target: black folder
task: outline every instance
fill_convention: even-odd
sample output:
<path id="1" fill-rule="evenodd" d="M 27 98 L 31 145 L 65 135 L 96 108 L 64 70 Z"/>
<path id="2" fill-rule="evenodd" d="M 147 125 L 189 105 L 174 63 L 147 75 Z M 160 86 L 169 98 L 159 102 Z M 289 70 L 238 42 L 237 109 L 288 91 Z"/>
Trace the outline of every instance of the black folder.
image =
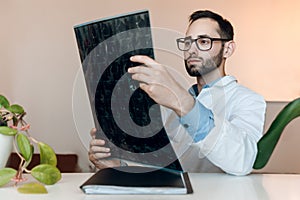
<path id="1" fill-rule="evenodd" d="M 155 168 L 136 166 L 129 166 L 125 167 L 107 168 L 98 171 L 84 183 L 79 187 L 87 194 L 187 194 L 192 193 L 192 189 L 189 178 L 187 173 L 171 170 L 164 168 L 159 169 Z"/>

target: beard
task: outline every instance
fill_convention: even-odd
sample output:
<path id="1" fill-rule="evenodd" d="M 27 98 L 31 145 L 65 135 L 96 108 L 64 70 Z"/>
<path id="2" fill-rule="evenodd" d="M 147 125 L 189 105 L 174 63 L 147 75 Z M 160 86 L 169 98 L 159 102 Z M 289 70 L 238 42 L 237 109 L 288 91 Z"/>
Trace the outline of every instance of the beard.
<path id="1" fill-rule="evenodd" d="M 184 60 L 185 66 L 187 72 L 190 76 L 195 77 L 202 76 L 209 73 L 217 68 L 221 65 L 223 58 L 223 48 L 222 48 L 219 53 L 215 56 L 208 59 L 204 59 L 200 57 L 190 56 L 188 58 Z M 198 59 L 202 61 L 201 64 L 195 64 L 189 65 L 187 62 L 188 59 L 193 58 L 193 57 Z"/>

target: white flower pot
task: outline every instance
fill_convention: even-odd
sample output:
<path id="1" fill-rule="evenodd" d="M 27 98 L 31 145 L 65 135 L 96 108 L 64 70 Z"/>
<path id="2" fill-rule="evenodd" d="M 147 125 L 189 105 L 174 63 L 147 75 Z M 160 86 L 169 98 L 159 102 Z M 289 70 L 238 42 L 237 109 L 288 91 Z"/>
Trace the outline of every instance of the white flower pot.
<path id="1" fill-rule="evenodd" d="M 12 150 L 13 142 L 14 137 L 12 136 L 8 136 L 1 134 L 0 135 L 0 169 L 5 167 L 6 164 L 10 155 Z"/>

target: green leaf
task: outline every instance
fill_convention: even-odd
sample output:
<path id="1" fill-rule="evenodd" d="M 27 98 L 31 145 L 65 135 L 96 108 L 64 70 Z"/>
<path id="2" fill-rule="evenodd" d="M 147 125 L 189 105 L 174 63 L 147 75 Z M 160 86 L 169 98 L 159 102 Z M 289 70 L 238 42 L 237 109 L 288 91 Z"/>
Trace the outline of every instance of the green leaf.
<path id="1" fill-rule="evenodd" d="M 39 142 L 38 145 L 40 153 L 40 163 L 43 164 L 48 164 L 54 166 L 58 165 L 57 164 L 57 158 L 55 153 L 53 149 L 48 145 L 42 142 Z"/>
<path id="2" fill-rule="evenodd" d="M 16 175 L 17 171 L 15 169 L 9 168 L 2 168 L 4 169 L 0 169 L 0 187 L 6 184 Z"/>
<path id="3" fill-rule="evenodd" d="M 17 130 L 10 128 L 6 126 L 0 126 L 0 133 L 5 135 L 12 136 L 13 136 L 17 134 Z"/>
<path id="4" fill-rule="evenodd" d="M 8 108 L 10 104 L 6 97 L 2 95 L 0 95 L 0 109 L 1 107 Z"/>
<path id="5" fill-rule="evenodd" d="M 34 147 L 31 143 L 30 147 L 31 145 L 31 155 L 29 159 L 28 158 L 28 162 L 27 160 L 24 166 L 26 168 L 30 163 L 32 159 L 34 152 Z"/>
<path id="6" fill-rule="evenodd" d="M 32 183 L 28 183 L 24 184 L 17 189 L 18 191 L 18 192 L 26 194 L 43 194 L 48 193 L 48 192 L 44 185 L 39 183 L 34 183 L 34 182 Z"/>
<path id="7" fill-rule="evenodd" d="M 25 161 L 29 161 L 31 159 L 32 155 L 32 148 L 29 140 L 28 137 L 23 134 L 19 133 L 16 137 L 17 145 L 19 149 L 20 153 L 21 153 L 25 160 Z"/>
<path id="8" fill-rule="evenodd" d="M 46 184 L 46 185 L 50 185 L 54 184 L 60 180 L 61 178 L 61 174 L 59 170 L 59 169 L 54 166 L 47 164 L 42 164 L 38 165 L 31 170 L 31 175 L 40 182 Z"/>
<path id="9" fill-rule="evenodd" d="M 10 106 L 6 109 L 12 112 L 13 113 L 20 114 L 24 113 L 24 111 L 23 107 L 17 104 L 15 104 Z"/>

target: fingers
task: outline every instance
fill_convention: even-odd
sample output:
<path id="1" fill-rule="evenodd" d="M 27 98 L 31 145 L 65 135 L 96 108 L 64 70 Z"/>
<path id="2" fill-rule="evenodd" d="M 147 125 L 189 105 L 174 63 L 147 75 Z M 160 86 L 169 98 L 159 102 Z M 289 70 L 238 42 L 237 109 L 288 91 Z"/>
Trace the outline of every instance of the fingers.
<path id="1" fill-rule="evenodd" d="M 99 139 L 92 139 L 90 142 L 90 147 L 95 146 L 104 146 L 105 144 L 105 140 Z"/>
<path id="2" fill-rule="evenodd" d="M 147 56 L 139 55 L 130 57 L 130 58 L 131 61 L 141 63 L 142 65 L 134 67 L 130 67 L 128 70 L 128 73 L 132 74 L 132 79 L 136 80 L 143 83 L 149 84 L 153 83 L 154 78 L 153 77 L 160 73 L 161 69 L 158 67 L 161 65 L 151 58 Z"/>
<path id="3" fill-rule="evenodd" d="M 97 153 L 93 153 L 95 152 L 89 154 L 89 155 L 93 160 L 98 161 L 104 159 L 105 159 L 111 156 L 111 153 L 110 152 L 104 153 L 105 152 Z"/>
<path id="4" fill-rule="evenodd" d="M 91 129 L 90 134 L 93 139 L 97 138 L 96 137 L 96 128 L 92 128 L 94 129 Z"/>
<path id="5" fill-rule="evenodd" d="M 151 66 L 154 65 L 154 66 L 158 64 L 156 61 L 151 58 L 147 56 L 141 55 L 137 55 L 135 56 L 131 56 L 130 59 L 132 62 L 136 62 Z"/>
<path id="6" fill-rule="evenodd" d="M 96 133 L 96 129 L 94 127 L 90 132 L 91 137 L 92 135 L 92 140 L 90 142 L 90 150 L 93 149 L 98 146 L 103 146 L 105 145 L 105 140 L 100 139 L 96 139 L 95 137 Z M 101 147 L 103 148 L 105 147 Z"/>
<path id="7" fill-rule="evenodd" d="M 151 75 L 152 73 L 152 69 L 146 66 L 141 65 L 141 66 L 132 67 L 128 68 L 128 73 L 133 73 L 131 74 L 138 73 L 142 73 L 146 75 Z"/>
<path id="8" fill-rule="evenodd" d="M 111 157 L 110 149 L 104 146 L 105 144 L 105 140 L 99 139 L 95 139 L 96 130 L 97 129 L 93 128 L 90 133 L 93 139 L 90 141 L 90 145 L 89 154 L 91 158 L 96 160 L 109 157 L 110 155 Z"/>
<path id="9" fill-rule="evenodd" d="M 105 147 L 102 145 L 105 145 L 105 141 L 100 139 L 95 139 L 90 142 L 90 146 L 89 153 L 88 151 L 90 161 L 96 164 L 103 161 L 101 160 L 104 159 L 105 159 L 111 156 L 110 148 Z"/>
<path id="10" fill-rule="evenodd" d="M 112 160 L 108 158 L 111 156 L 110 150 L 111 149 L 100 146 L 93 146 L 90 148 L 89 155 L 89 160 L 99 169 L 101 169 L 109 167 L 115 167 L 120 165 L 120 162 L 116 160 Z"/>
<path id="11" fill-rule="evenodd" d="M 103 168 L 120 166 L 120 161 L 117 159 L 113 159 L 115 160 L 108 159 L 111 155 L 110 148 L 105 147 L 105 140 L 100 139 L 96 139 L 96 130 L 94 127 L 90 132 L 92 139 L 90 143 L 90 148 L 88 154 L 89 160 L 99 169 L 103 169 Z"/>
<path id="12" fill-rule="evenodd" d="M 90 152 L 96 154 L 97 153 L 110 154 L 110 148 L 105 147 L 101 146 L 97 146 L 95 145 L 90 147 Z"/>
<path id="13" fill-rule="evenodd" d="M 90 147 L 89 152 L 90 154 L 94 154 L 101 159 L 101 158 L 110 156 L 111 155 L 110 150 L 111 149 L 104 146 L 105 145 L 105 141 L 101 139 L 93 139 L 90 143 Z"/>
<path id="14" fill-rule="evenodd" d="M 112 164 L 109 163 L 112 161 L 102 158 L 100 159 L 96 156 L 98 155 L 92 154 L 89 155 L 89 160 L 98 168 L 100 169 L 108 167 Z"/>
<path id="15" fill-rule="evenodd" d="M 145 92 L 149 94 L 150 91 L 149 90 L 150 86 L 149 85 L 144 83 L 140 83 L 139 85 L 141 89 L 145 91 Z"/>
<path id="16" fill-rule="evenodd" d="M 153 76 L 144 74 L 141 72 L 133 72 L 132 77 L 132 79 L 140 82 L 143 83 L 149 84 L 153 83 L 153 78 L 150 78 Z"/>

